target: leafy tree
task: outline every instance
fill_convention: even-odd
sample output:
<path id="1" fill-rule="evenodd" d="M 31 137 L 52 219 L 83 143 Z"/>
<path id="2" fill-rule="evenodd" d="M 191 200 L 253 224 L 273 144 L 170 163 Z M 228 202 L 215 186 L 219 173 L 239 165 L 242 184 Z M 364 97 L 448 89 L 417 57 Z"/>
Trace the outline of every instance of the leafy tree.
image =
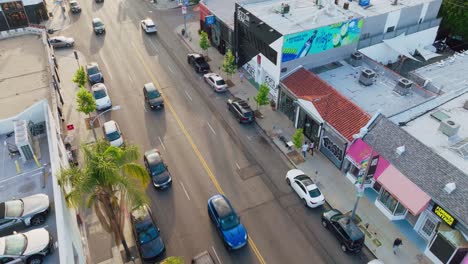
<path id="1" fill-rule="evenodd" d="M 468 39 L 468 2 L 465 0 L 443 0 L 441 8 L 439 11 L 439 17 L 443 17 L 441 28 L 448 29 L 450 33 L 462 36 L 465 40 Z"/>
<path id="2" fill-rule="evenodd" d="M 298 129 L 297 129 L 292 138 L 292 141 L 295 147 L 299 149 L 300 149 L 303 143 L 304 137 L 303 130 L 304 129 L 300 128 Z"/>
<path id="3" fill-rule="evenodd" d="M 86 73 L 83 67 L 84 66 L 80 66 L 78 70 L 76 72 L 72 80 L 75 83 L 80 87 L 83 86 L 85 86 L 87 81 Z"/>
<path id="4" fill-rule="evenodd" d="M 84 86 L 80 86 L 80 88 L 77 94 L 76 103 L 77 101 L 77 111 L 81 112 L 88 115 L 92 112 L 96 110 L 96 102 L 91 92 L 84 88 Z"/>
<path id="5" fill-rule="evenodd" d="M 230 49 L 228 49 L 224 57 L 223 66 L 222 64 L 222 69 L 230 78 L 232 75 L 232 74 L 236 73 L 237 69 L 237 65 L 235 63 L 235 58 Z"/>
<path id="6" fill-rule="evenodd" d="M 259 90 L 258 91 L 257 96 L 254 97 L 254 99 L 257 104 L 257 111 L 260 105 L 261 106 L 269 104 L 269 97 L 268 99 L 269 90 L 270 90 L 268 86 L 264 83 L 263 83 L 259 86 Z"/>
<path id="7" fill-rule="evenodd" d="M 184 264 L 184 261 L 182 257 L 176 257 L 172 256 L 170 257 L 169 257 L 165 259 L 160 263 L 162 264 Z"/>
<path id="8" fill-rule="evenodd" d="M 201 31 L 200 36 L 199 45 L 202 50 L 206 52 L 206 56 L 208 56 L 208 49 L 210 46 L 210 45 L 207 33 L 205 31 Z"/>
<path id="9" fill-rule="evenodd" d="M 116 243 L 118 244 L 122 243 L 128 256 L 131 254 L 128 248 L 123 232 L 125 220 L 126 208 L 134 209 L 147 204 L 147 199 L 145 191 L 150 179 L 144 167 L 137 163 L 140 153 L 137 147 L 133 145 L 128 145 L 123 148 L 111 146 L 106 140 L 101 140 L 93 144 L 81 145 L 84 156 L 84 162 L 82 168 L 73 167 L 68 169 L 62 169 L 59 174 L 58 179 L 59 184 L 63 190 L 68 190 L 65 194 L 65 198 L 68 206 L 78 208 L 85 205 L 89 208 L 93 208 L 102 226 L 107 232 L 112 233 Z"/>

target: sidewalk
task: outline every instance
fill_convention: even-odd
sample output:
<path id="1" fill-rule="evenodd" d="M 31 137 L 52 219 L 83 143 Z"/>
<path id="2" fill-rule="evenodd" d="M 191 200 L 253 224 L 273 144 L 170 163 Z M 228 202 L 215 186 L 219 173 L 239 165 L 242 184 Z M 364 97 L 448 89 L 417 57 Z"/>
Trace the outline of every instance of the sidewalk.
<path id="1" fill-rule="evenodd" d="M 366 196 L 361 199 L 358 207 L 357 214 L 362 220 L 359 225 L 366 235 L 365 244 L 373 254 L 387 264 L 412 263 L 432 263 L 406 236 L 377 209 L 373 203 L 377 195 L 373 190 L 366 190 Z M 315 180 L 331 206 L 343 212 L 347 212 L 352 210 L 356 197 L 354 186 L 324 155 L 316 151 L 313 157 L 309 154 L 305 162 L 294 166 L 304 171 Z M 288 151 L 276 136 L 280 132 L 287 138 L 291 138 L 295 131 L 293 124 L 285 115 L 278 111 L 273 111 L 270 106 L 265 106 L 260 109 L 265 118 L 257 119 L 257 123 L 271 139 L 274 143 L 285 155 Z M 241 82 L 237 73 L 230 78 L 235 85 L 229 88 L 229 92 L 234 96 L 244 99 L 253 98 L 257 93 L 257 89 L 253 86 L 245 73 L 245 80 Z M 185 38 L 180 35 L 183 25 L 176 27 L 175 32 L 191 51 L 203 53 L 198 44 L 199 40 L 198 30 L 199 26 L 198 21 L 186 24 L 189 37 Z M 224 58 L 216 49 L 211 47 L 208 51 L 209 63 L 213 71 L 222 74 L 221 67 Z M 398 237 L 402 238 L 403 242 L 398 257 L 393 254 L 393 241 Z"/>
<path id="2" fill-rule="evenodd" d="M 71 24 L 73 19 L 73 14 L 70 12 L 69 7 L 69 0 L 63 1 L 62 0 L 62 4 L 66 9 L 65 13 L 63 12 L 60 4 L 56 4 L 55 5 L 54 0 L 47 0 L 45 1 L 47 9 L 47 10 L 49 14 L 52 14 L 46 22 L 45 20 L 42 24 L 47 28 L 45 29 L 53 29 L 59 31 L 63 30 Z"/>

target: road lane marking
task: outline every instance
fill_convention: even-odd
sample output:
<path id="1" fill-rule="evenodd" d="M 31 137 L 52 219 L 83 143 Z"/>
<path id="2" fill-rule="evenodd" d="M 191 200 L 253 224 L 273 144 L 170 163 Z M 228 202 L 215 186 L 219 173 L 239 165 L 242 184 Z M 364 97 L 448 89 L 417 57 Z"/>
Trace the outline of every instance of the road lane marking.
<path id="1" fill-rule="evenodd" d="M 128 76 L 131 83 L 132 85 L 134 83 L 133 80 L 129 74 Z"/>
<path id="2" fill-rule="evenodd" d="M 212 248 L 216 258 L 217 259 L 219 264 L 223 264 L 222 263 L 213 245 Z"/>
<path id="3" fill-rule="evenodd" d="M 240 167 L 238 163 L 236 161 L 236 166 L 238 169 L 239 171 L 240 169 Z"/>
<path id="4" fill-rule="evenodd" d="M 191 200 L 185 187 L 181 181 L 180 184 L 182 187 L 188 200 L 190 201 Z"/>
<path id="5" fill-rule="evenodd" d="M 216 134 L 216 133 L 214 129 L 212 127 L 208 121 L 207 123 L 209 127 L 213 133 L 215 136 Z"/>
<path id="6" fill-rule="evenodd" d="M 139 50 L 135 48 L 135 51 L 144 68 L 147 73 L 151 78 L 156 86 L 160 91 L 168 110 L 170 111 L 184 135 L 189 144 L 200 162 L 202 166 L 212 182 L 216 189 L 220 194 L 225 194 L 214 174 L 208 165 L 205 159 L 201 153 L 198 147 L 194 142 L 191 136 L 188 132 L 174 108 L 172 104 L 165 95 L 162 91 L 160 83 L 157 80 L 147 64 L 143 58 L 142 54 Z M 262 264 L 266 264 L 265 260 L 259 251 L 251 237 L 249 235 L 248 242 L 250 247 L 251 247 L 260 263 Z"/>
<path id="7" fill-rule="evenodd" d="M 170 72 L 174 74 L 174 72 L 170 66 L 168 64 L 168 68 Z"/>
<path id="8" fill-rule="evenodd" d="M 185 91 L 184 90 L 185 94 L 190 101 L 192 101 L 192 97 L 190 96 L 186 90 Z"/>
<path id="9" fill-rule="evenodd" d="M 159 52 L 159 50 L 152 40 L 150 40 L 150 43 L 157 52 Z"/>
<path id="10" fill-rule="evenodd" d="M 104 60 L 104 56 L 101 56 L 101 59 L 103 63 L 107 70 L 106 72 L 107 74 L 110 78 L 110 79 L 114 79 L 112 78 L 111 69 L 108 65 L 105 59 Z"/>
<path id="11" fill-rule="evenodd" d="M 158 137 L 158 138 L 164 150 L 166 150 L 165 146 L 163 142 L 159 136 Z"/>

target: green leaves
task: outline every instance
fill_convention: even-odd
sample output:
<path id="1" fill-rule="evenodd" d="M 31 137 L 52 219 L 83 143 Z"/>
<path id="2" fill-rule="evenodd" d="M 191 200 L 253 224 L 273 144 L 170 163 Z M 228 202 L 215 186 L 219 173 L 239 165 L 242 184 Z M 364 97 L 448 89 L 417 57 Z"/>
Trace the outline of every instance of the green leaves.
<path id="1" fill-rule="evenodd" d="M 86 73 L 83 67 L 84 66 L 80 66 L 78 70 L 76 72 L 72 80 L 75 83 L 80 87 L 85 86 L 87 81 L 87 78 Z"/>
<path id="2" fill-rule="evenodd" d="M 257 104 L 257 109 L 261 106 L 269 104 L 269 100 L 268 96 L 270 88 L 264 83 L 262 83 L 259 88 L 257 95 L 257 96 L 254 97 L 254 99 Z"/>
<path id="3" fill-rule="evenodd" d="M 199 45 L 201 49 L 205 51 L 210 47 L 210 43 L 209 42 L 207 33 L 205 31 L 201 31 L 200 36 Z"/>
<path id="4" fill-rule="evenodd" d="M 299 149 L 300 149 L 303 143 L 304 137 L 303 130 L 304 129 L 300 128 L 298 129 L 297 129 L 293 136 L 292 141 L 295 147 Z"/>
<path id="5" fill-rule="evenodd" d="M 449 30 L 452 35 L 458 35 L 462 36 L 465 40 L 468 39 L 468 2 L 461 0 L 443 0 L 441 8 L 439 12 L 439 17 L 442 17 L 442 27 Z"/>
<path id="6" fill-rule="evenodd" d="M 230 76 L 235 73 L 236 73 L 237 69 L 237 65 L 235 63 L 235 58 L 230 49 L 228 49 L 224 57 L 224 59 L 222 67 L 222 71 L 226 73 L 226 74 Z"/>
<path id="7" fill-rule="evenodd" d="M 84 86 L 80 86 L 80 88 L 76 96 L 77 107 L 77 111 L 81 112 L 85 114 L 88 114 L 96 110 L 96 103 L 94 98 L 91 92 L 84 88 Z"/>

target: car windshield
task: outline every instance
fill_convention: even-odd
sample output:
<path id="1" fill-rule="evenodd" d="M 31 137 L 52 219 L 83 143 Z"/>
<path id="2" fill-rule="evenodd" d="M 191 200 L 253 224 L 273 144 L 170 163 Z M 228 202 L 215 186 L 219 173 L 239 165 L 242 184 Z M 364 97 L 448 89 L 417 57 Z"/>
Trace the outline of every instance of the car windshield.
<path id="1" fill-rule="evenodd" d="M 93 67 L 88 68 L 88 75 L 93 75 L 99 73 L 99 70 L 97 66 L 93 66 Z"/>
<path id="2" fill-rule="evenodd" d="M 159 235 L 158 231 L 155 227 L 155 226 L 150 223 L 149 223 L 144 226 L 144 227 L 140 229 L 138 234 L 138 238 L 141 244 L 144 244 L 152 241 L 158 237 Z"/>
<path id="3" fill-rule="evenodd" d="M 245 117 L 253 117 L 253 112 L 246 112 L 244 113 Z"/>
<path id="4" fill-rule="evenodd" d="M 147 94 L 149 99 L 155 99 L 160 97 L 161 96 L 159 92 L 154 90 L 155 91 L 149 91 Z"/>
<path id="5" fill-rule="evenodd" d="M 155 164 L 150 166 L 150 170 L 151 170 L 153 176 L 156 175 L 158 175 L 166 171 L 166 168 L 163 162 L 159 162 L 161 163 Z"/>
<path id="6" fill-rule="evenodd" d="M 321 194 L 320 190 L 317 188 L 315 189 L 309 190 L 309 195 L 313 198 L 319 197 Z"/>
<path id="7" fill-rule="evenodd" d="M 100 90 L 96 90 L 95 89 L 94 94 L 95 99 L 99 99 L 103 98 L 107 96 L 105 89 L 98 89 Z"/>
<path id="8" fill-rule="evenodd" d="M 113 141 L 119 139 L 120 137 L 120 133 L 118 131 L 114 131 L 114 132 L 107 134 L 106 137 L 109 141 Z"/>
<path id="9" fill-rule="evenodd" d="M 9 201 L 5 202 L 5 215 L 9 217 L 19 217 L 23 214 L 24 204 L 22 200 L 11 200 L 13 201 Z"/>
<path id="10" fill-rule="evenodd" d="M 100 27 L 104 25 L 103 22 L 99 21 L 97 21 L 93 23 L 95 27 Z"/>
<path id="11" fill-rule="evenodd" d="M 220 224 L 221 222 L 221 229 L 224 230 L 228 230 L 233 228 L 239 225 L 239 220 L 237 216 L 238 215 L 232 214 L 229 215 L 221 219 Z"/>
<path id="12" fill-rule="evenodd" d="M 17 256 L 22 255 L 26 248 L 27 244 L 27 237 L 23 234 L 16 234 L 18 235 L 13 235 L 5 237 L 5 248 L 4 255 L 12 255 Z"/>
<path id="13" fill-rule="evenodd" d="M 72 2 L 69 4 L 73 7 L 78 6 L 78 3 L 76 2 Z"/>
<path id="14" fill-rule="evenodd" d="M 205 60 L 201 57 L 199 57 L 194 60 L 199 64 L 204 64 L 205 62 Z"/>
<path id="15" fill-rule="evenodd" d="M 147 27 L 148 29 L 153 28 L 155 28 L 155 25 L 147 25 Z"/>
<path id="16" fill-rule="evenodd" d="M 225 81 L 223 80 L 217 80 L 216 83 L 218 85 L 225 85 Z"/>

